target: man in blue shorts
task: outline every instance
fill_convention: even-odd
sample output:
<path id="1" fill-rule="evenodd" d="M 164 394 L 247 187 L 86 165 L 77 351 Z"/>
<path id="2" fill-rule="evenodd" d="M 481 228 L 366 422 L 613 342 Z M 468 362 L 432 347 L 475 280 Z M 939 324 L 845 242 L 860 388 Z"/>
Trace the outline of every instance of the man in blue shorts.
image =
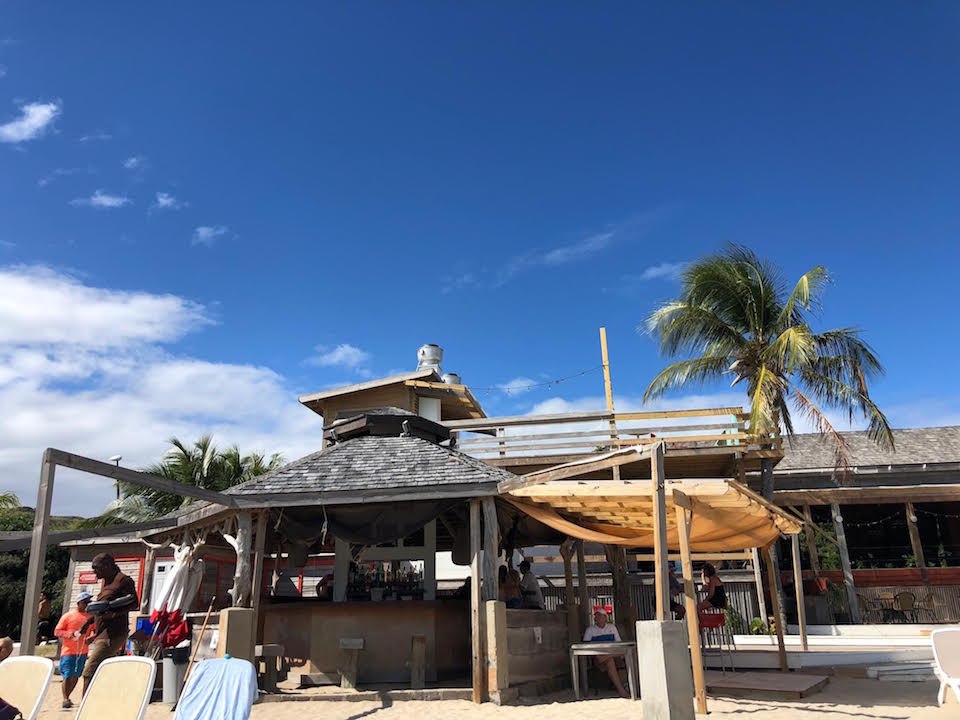
<path id="1" fill-rule="evenodd" d="M 77 601 L 77 609 L 62 615 L 53 634 L 62 641 L 59 667 L 62 680 L 62 708 L 70 708 L 74 705 L 69 697 L 76 686 L 85 666 L 89 642 L 96 632 L 91 625 L 84 633 L 84 627 L 91 616 L 85 611 L 92 597 L 89 593 L 82 592 Z"/>

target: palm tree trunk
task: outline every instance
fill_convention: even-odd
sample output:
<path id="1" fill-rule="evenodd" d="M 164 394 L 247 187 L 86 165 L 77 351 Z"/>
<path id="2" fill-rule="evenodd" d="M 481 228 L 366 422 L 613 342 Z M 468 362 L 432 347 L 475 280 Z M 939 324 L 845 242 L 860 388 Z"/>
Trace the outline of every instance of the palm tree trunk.
<path id="1" fill-rule="evenodd" d="M 782 629 L 786 635 L 787 627 L 785 608 L 785 601 L 780 574 L 777 543 L 770 547 L 775 585 L 780 613 L 776 621 Z M 773 504 L 774 485 L 773 466 L 772 459 L 762 458 L 761 464 L 762 496 Z"/>

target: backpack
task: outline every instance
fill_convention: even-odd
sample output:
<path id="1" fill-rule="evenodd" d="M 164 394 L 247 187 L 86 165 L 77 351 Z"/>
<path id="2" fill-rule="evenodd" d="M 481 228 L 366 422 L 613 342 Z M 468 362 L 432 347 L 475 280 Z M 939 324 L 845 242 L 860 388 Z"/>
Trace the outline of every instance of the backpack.
<path id="1" fill-rule="evenodd" d="M 23 717 L 22 713 L 16 708 L 10 705 L 0 698 L 0 720 L 16 720 Z"/>

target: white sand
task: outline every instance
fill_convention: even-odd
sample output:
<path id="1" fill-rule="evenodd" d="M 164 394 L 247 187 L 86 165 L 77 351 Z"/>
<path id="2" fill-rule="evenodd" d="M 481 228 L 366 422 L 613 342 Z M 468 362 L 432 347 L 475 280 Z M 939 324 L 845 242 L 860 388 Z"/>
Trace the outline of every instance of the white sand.
<path id="1" fill-rule="evenodd" d="M 836 677 L 821 692 L 797 702 L 709 698 L 710 720 L 750 720 L 761 718 L 776 720 L 865 720 L 872 717 L 881 720 L 960 719 L 960 704 L 950 695 L 942 709 L 936 706 L 937 682 L 906 683 Z M 422 720 L 439 716 L 447 720 L 575 720 L 592 717 L 604 720 L 635 720 L 642 717 L 641 703 L 611 698 L 605 698 L 573 702 L 571 693 L 562 693 L 515 706 L 497 707 L 491 704 L 475 705 L 467 701 L 397 702 L 386 708 L 380 702 L 295 702 L 255 704 L 252 715 L 253 720 L 303 720 L 312 716 L 329 720 Z M 55 678 L 39 717 L 44 720 L 73 718 L 77 710 L 62 710 L 59 679 Z M 170 720 L 174 716 L 165 705 L 153 704 L 145 715 L 150 720 Z M 77 691 L 73 700 L 80 699 Z"/>

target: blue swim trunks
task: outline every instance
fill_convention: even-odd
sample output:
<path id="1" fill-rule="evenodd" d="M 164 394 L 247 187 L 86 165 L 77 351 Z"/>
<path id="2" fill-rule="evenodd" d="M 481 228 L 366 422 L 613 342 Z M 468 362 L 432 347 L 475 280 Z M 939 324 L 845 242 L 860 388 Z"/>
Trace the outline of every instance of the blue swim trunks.
<path id="1" fill-rule="evenodd" d="M 60 674 L 63 678 L 80 677 L 84 668 L 87 657 L 86 655 L 76 656 L 67 655 L 60 658 L 59 666 Z"/>

